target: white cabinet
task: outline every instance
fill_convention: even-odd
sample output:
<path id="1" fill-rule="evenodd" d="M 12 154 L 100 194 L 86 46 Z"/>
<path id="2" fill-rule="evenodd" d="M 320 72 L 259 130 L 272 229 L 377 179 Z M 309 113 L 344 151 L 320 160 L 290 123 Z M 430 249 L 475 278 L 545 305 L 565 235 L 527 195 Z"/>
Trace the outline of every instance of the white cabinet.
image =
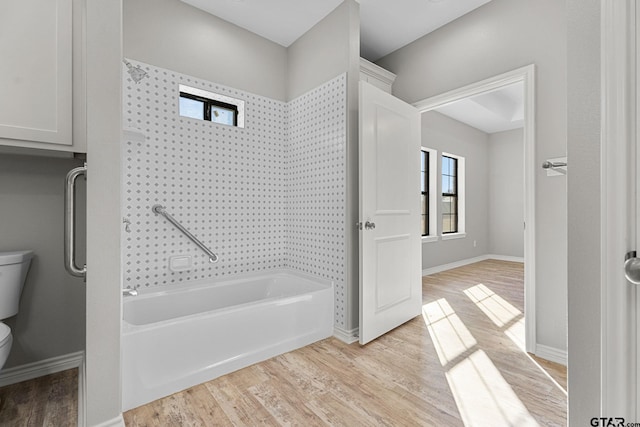
<path id="1" fill-rule="evenodd" d="M 381 89 L 390 94 L 392 93 L 392 86 L 396 76 L 395 74 L 363 58 L 360 58 L 360 80 L 365 81 Z"/>
<path id="2" fill-rule="evenodd" d="M 86 145 L 78 123 L 74 133 L 74 107 L 79 114 L 82 106 L 74 104 L 74 97 L 82 104 L 81 50 L 82 22 L 80 0 L 4 0 L 0 5 L 0 145 L 66 151 L 84 152 Z M 74 70 L 78 74 L 74 82 Z"/>

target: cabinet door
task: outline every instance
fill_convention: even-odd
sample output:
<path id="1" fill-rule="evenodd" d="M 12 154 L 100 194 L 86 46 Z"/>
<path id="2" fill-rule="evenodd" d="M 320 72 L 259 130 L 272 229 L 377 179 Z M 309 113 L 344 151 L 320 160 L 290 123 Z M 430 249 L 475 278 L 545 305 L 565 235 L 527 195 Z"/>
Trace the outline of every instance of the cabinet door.
<path id="1" fill-rule="evenodd" d="M 72 0 L 3 0 L 0 5 L 0 138 L 68 145 L 72 145 Z M 0 144 L 15 145 L 3 140 Z"/>

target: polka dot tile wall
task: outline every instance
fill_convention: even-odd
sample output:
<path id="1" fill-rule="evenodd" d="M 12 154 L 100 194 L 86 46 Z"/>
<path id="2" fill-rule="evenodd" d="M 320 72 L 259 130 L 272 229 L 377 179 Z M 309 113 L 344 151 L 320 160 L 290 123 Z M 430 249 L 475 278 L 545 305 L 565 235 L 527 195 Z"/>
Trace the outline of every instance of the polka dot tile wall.
<path id="1" fill-rule="evenodd" d="M 288 264 L 291 268 L 334 281 L 336 297 L 335 315 L 337 326 L 345 328 L 345 297 L 344 280 L 346 268 L 345 231 L 346 117 L 346 75 L 342 75 L 287 103 L 288 124 L 286 185 L 287 189 L 287 238 Z"/>
<path id="2" fill-rule="evenodd" d="M 146 141 L 127 140 L 123 141 L 124 183 L 124 217 L 131 222 L 124 244 L 125 287 L 142 288 L 204 280 L 217 280 L 241 274 L 289 268 L 333 280 L 336 287 L 336 325 L 344 328 L 345 221 L 346 75 L 340 76 L 288 103 L 278 101 L 135 61 L 129 60 L 134 66 L 140 65 L 149 75 L 136 84 L 124 73 L 124 127 L 141 130 L 146 136 Z M 245 129 L 182 117 L 178 113 L 178 84 L 184 84 L 245 101 Z M 220 257 L 216 264 L 208 263 L 208 257 L 165 219 L 152 213 L 151 207 L 159 203 L 186 228 Z M 169 270 L 169 256 L 190 255 L 194 264 L 190 270 L 177 272 Z"/>

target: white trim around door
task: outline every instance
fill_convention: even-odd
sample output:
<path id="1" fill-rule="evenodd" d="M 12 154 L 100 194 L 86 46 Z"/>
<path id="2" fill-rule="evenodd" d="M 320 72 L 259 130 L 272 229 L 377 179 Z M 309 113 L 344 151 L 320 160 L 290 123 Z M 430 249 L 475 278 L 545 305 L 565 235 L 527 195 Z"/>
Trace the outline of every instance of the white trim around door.
<path id="1" fill-rule="evenodd" d="M 636 28 L 637 24 L 636 5 L 634 0 L 602 0 L 601 43 L 601 69 L 602 95 L 600 188 L 601 238 L 601 415 L 614 414 L 629 420 L 636 420 L 638 415 L 637 369 L 636 288 L 625 280 L 623 266 L 625 253 L 631 250 L 638 250 L 637 243 L 638 176 L 637 137 L 637 63 Z"/>
<path id="2" fill-rule="evenodd" d="M 536 316 L 535 273 L 536 269 L 535 248 L 535 173 L 536 169 L 535 140 L 535 65 L 531 64 L 527 66 L 517 69 L 418 102 L 413 105 L 423 113 L 468 97 L 480 94 L 522 81 L 524 85 L 524 149 L 525 197 L 524 204 L 525 226 L 524 234 L 525 286 L 525 339 L 527 352 L 536 354 L 537 341 L 536 330 Z"/>

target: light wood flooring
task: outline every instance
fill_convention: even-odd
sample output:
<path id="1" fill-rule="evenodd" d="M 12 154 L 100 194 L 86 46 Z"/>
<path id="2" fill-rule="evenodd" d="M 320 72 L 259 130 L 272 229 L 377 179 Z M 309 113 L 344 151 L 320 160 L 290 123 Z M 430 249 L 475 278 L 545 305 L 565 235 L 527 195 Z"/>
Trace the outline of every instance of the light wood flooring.
<path id="1" fill-rule="evenodd" d="M 365 346 L 354 344 L 348 345 L 331 338 L 238 371 L 124 413 L 126 426 L 256 426 L 260 425 L 339 426 L 487 426 L 566 425 L 566 367 L 532 358 L 521 350 L 523 338 L 523 264 L 489 260 L 423 278 L 423 314 Z"/>
<path id="2" fill-rule="evenodd" d="M 24 427 L 38 427 L 43 426 L 52 427 L 77 426 L 78 369 L 68 370 L 0 388 L 0 426 Z"/>
<path id="3" fill-rule="evenodd" d="M 566 425 L 566 367 L 527 355 L 517 345 L 522 342 L 523 278 L 522 264 L 489 260 L 423 278 L 423 314 L 362 348 L 358 343 L 349 345 L 331 338 L 238 371 L 127 412 L 124 417 L 127 426 L 274 426 L 287 425 L 310 426 L 487 426 Z M 77 369 L 0 388 L 0 426 L 74 426 L 77 421 Z"/>

